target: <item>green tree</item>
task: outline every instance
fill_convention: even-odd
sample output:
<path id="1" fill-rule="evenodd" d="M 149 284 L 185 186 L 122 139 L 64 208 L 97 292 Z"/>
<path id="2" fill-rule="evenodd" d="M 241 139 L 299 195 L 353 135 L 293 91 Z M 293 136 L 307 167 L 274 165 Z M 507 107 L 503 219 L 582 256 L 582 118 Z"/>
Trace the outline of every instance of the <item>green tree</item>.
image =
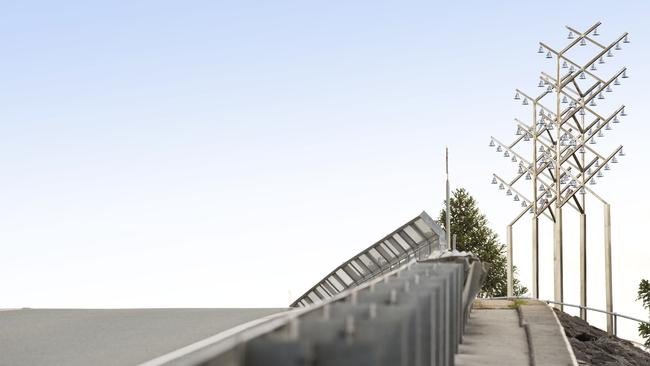
<path id="1" fill-rule="evenodd" d="M 650 311 L 650 282 L 643 278 L 639 285 L 638 295 L 637 300 L 641 300 L 644 308 Z M 641 323 L 638 328 L 640 336 L 645 339 L 645 346 L 650 347 L 650 323 Z"/>
<path id="2" fill-rule="evenodd" d="M 454 191 L 450 201 L 450 218 L 451 232 L 457 236 L 457 250 L 471 252 L 477 255 L 483 262 L 490 263 L 490 269 L 480 293 L 481 297 L 495 297 L 507 295 L 507 274 L 506 270 L 507 262 L 505 245 L 501 244 L 496 233 L 488 227 L 488 222 L 484 214 L 479 211 L 475 200 L 463 187 Z M 518 296 L 525 294 L 528 290 L 519 283 L 518 278 L 514 278 L 514 294 Z M 443 206 L 438 219 L 444 228 L 446 221 L 446 212 Z"/>

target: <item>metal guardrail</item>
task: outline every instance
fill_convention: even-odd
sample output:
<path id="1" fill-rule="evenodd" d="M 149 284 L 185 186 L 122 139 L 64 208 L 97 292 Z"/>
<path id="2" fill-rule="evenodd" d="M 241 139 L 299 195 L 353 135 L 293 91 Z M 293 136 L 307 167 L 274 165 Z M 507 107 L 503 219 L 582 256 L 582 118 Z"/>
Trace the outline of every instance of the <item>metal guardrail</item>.
<path id="1" fill-rule="evenodd" d="M 613 317 L 613 333 L 616 337 L 617 333 L 617 318 L 619 317 L 634 321 L 638 323 L 644 323 L 650 325 L 650 322 L 628 316 L 614 312 L 610 312 L 605 310 L 598 309 L 580 305 L 572 304 L 565 303 L 548 300 L 540 300 L 550 304 L 554 304 L 572 307 L 605 314 L 612 315 Z"/>
<path id="2" fill-rule="evenodd" d="M 414 258 L 419 259 L 427 258 L 434 250 L 446 249 L 446 243 L 444 231 L 425 211 L 366 249 L 356 255 L 336 268 L 291 304 L 291 307 L 304 307 L 331 297 L 352 287 L 357 286 L 382 274 L 404 265 Z"/>
<path id="3" fill-rule="evenodd" d="M 146 366 L 263 366 L 272 365 L 295 366 L 301 365 L 338 366 L 431 366 L 452 366 L 472 304 L 486 275 L 484 268 L 478 259 L 466 254 L 421 260 L 414 259 L 406 265 L 306 307 L 289 311 L 213 340 L 181 355 L 150 363 Z"/>

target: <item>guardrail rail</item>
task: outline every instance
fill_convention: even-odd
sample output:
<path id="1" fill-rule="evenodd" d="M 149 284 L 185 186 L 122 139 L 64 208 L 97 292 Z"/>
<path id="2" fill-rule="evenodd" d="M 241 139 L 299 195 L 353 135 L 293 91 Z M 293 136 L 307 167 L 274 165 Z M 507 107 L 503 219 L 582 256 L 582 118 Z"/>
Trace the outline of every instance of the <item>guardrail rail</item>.
<path id="1" fill-rule="evenodd" d="M 577 308 L 609 315 L 613 315 L 613 335 L 617 336 L 617 322 L 618 322 L 617 318 L 619 317 L 633 321 L 639 324 L 646 324 L 650 325 L 650 322 L 625 315 L 615 312 L 611 312 L 604 310 L 594 308 L 575 304 L 571 304 L 562 302 L 558 302 L 549 300 L 541 300 L 549 304 L 559 305 Z"/>
<path id="2" fill-rule="evenodd" d="M 323 366 L 453 366 L 474 299 L 486 277 L 486 266 L 472 254 L 436 250 L 429 255 L 441 242 L 444 233 L 437 232 L 436 225 L 425 212 L 343 264 L 296 301 L 297 308 L 240 326 L 236 330 L 221 333 L 178 352 L 147 362 L 146 366 L 267 366 L 271 365 L 294 366 L 318 365 Z M 337 271 L 355 266 L 354 261 L 370 261 L 369 255 L 383 255 L 389 245 L 402 248 L 385 257 L 386 262 L 374 270 L 370 269 L 352 282 L 345 281 Z M 335 274 L 346 286 L 316 298 L 309 296 Z M 404 243 L 400 243 L 396 237 L 401 237 Z"/>
<path id="3" fill-rule="evenodd" d="M 171 366 L 267 366 L 272 365 L 295 366 L 317 365 L 322 366 L 419 366 L 428 365 L 453 366 L 472 303 L 485 276 L 482 265 L 476 258 L 467 255 L 412 262 L 363 284 L 307 307 L 293 310 L 209 344 L 204 347 L 161 364 Z"/>

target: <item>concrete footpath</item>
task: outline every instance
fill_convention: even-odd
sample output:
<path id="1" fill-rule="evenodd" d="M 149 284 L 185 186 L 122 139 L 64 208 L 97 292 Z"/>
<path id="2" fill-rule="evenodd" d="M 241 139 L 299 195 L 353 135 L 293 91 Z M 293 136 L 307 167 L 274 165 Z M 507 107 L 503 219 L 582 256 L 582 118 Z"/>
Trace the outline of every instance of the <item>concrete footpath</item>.
<path id="1" fill-rule="evenodd" d="M 553 311 L 546 303 L 529 300 L 488 300 L 480 299 L 475 301 L 467 328 L 455 362 L 456 366 L 492 365 L 505 366 L 578 366 L 575 357 L 562 329 Z"/>

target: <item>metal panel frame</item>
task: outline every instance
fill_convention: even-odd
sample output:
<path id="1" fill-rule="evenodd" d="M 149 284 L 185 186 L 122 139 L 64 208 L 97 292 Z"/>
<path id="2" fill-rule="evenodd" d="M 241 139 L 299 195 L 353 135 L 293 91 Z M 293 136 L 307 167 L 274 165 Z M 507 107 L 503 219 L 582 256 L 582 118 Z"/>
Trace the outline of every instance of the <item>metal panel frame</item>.
<path id="1" fill-rule="evenodd" d="M 422 253 L 430 254 L 435 249 L 441 249 L 443 244 L 446 248 L 446 240 L 444 231 L 424 210 L 422 213 L 353 257 L 337 267 L 292 303 L 290 307 L 304 306 L 304 299 L 311 304 L 309 295 L 318 288 L 325 285 L 332 277 L 344 288 L 340 290 L 337 286 L 330 281 L 329 285 L 340 292 L 363 283 L 391 269 L 398 268 L 408 262 L 409 258 L 420 258 Z M 336 273 L 340 270 L 353 280 L 348 284 Z M 386 263 L 379 263 L 376 258 L 371 252 L 376 252 Z M 376 266 L 373 270 L 361 257 L 366 258 Z M 430 234 L 425 233 L 418 224 L 430 229 Z M 422 236 L 418 242 L 409 232 Z M 366 269 L 362 274 L 357 267 L 362 266 Z M 355 278 L 350 272 L 358 273 L 362 276 Z M 322 290 L 315 295 L 320 297 Z M 404 242 L 406 246 L 402 245 L 400 241 Z"/>

